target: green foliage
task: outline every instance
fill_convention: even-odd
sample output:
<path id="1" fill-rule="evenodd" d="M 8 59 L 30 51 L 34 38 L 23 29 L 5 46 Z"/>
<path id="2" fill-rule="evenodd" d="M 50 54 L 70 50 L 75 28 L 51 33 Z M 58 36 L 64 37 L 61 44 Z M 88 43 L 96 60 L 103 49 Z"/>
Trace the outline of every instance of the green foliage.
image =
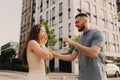
<path id="1" fill-rule="evenodd" d="M 48 65 L 46 68 L 46 74 L 50 73 L 50 67 Z"/>
<path id="2" fill-rule="evenodd" d="M 11 70 L 12 68 L 11 64 L 10 63 L 6 63 L 4 64 L 0 64 L 0 70 Z"/>
<path id="3" fill-rule="evenodd" d="M 54 31 L 55 33 L 54 29 L 50 29 L 48 23 L 43 20 L 42 19 L 40 23 L 41 23 L 46 26 L 45 27 L 48 37 L 48 40 L 46 44 L 47 47 L 51 48 L 56 44 L 57 40 L 55 37 L 56 37 Z"/>
<path id="4" fill-rule="evenodd" d="M 18 65 L 16 64 L 22 65 L 22 60 L 19 58 L 12 58 L 12 65 Z"/>
<path id="5" fill-rule="evenodd" d="M 15 56 L 15 50 L 11 48 L 12 49 L 8 49 L 1 52 L 1 61 L 3 64 L 8 63 L 10 63 L 10 58 Z"/>
<path id="6" fill-rule="evenodd" d="M 74 48 L 75 47 L 70 45 L 69 48 L 68 53 L 71 53 L 73 50 Z M 77 36 L 73 39 L 72 40 L 76 42 L 76 40 L 77 42 L 80 37 L 80 35 Z"/>
<path id="7" fill-rule="evenodd" d="M 120 20 L 120 10 L 117 15 L 119 22 Z"/>
<path id="8" fill-rule="evenodd" d="M 120 21 L 120 10 L 117 14 L 118 15 L 114 18 L 119 21 Z"/>
<path id="9" fill-rule="evenodd" d="M 55 33 L 54 29 L 50 29 L 49 25 L 48 24 L 48 23 L 43 20 L 40 20 L 40 23 L 44 25 L 45 25 L 46 32 L 48 36 L 48 40 L 46 44 L 46 46 L 50 48 L 51 49 L 53 49 L 53 46 L 56 44 L 57 40 L 55 37 L 56 37 L 54 31 Z M 48 65 L 47 67 L 45 63 L 46 68 L 45 71 L 46 69 L 46 73 L 47 75 L 50 71 L 50 67 Z"/>
<path id="10" fill-rule="evenodd" d="M 27 67 L 23 65 L 17 65 L 19 64 L 15 65 L 14 66 L 13 70 L 18 71 L 28 72 L 28 68 Z"/>

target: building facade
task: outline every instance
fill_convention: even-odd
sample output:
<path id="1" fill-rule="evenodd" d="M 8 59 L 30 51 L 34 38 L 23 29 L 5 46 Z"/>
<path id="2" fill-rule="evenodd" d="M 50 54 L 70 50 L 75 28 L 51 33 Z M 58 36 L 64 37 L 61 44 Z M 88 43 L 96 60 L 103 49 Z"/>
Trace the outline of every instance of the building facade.
<path id="1" fill-rule="evenodd" d="M 0 56 L 1 54 L 1 46 L 0 48 Z"/>
<path id="2" fill-rule="evenodd" d="M 9 49 L 14 49 L 16 52 L 16 57 L 18 57 L 19 44 L 18 42 L 9 42 L 1 46 L 1 52 L 6 50 Z"/>
<path id="3" fill-rule="evenodd" d="M 117 4 L 117 12 L 119 12 L 120 10 L 120 0 L 116 0 Z"/>
<path id="4" fill-rule="evenodd" d="M 35 0 L 23 0 L 22 7 L 22 12 L 21 23 L 20 36 L 20 41 L 19 46 L 20 44 L 19 53 L 20 55 L 22 53 L 26 43 L 28 36 L 28 34 L 31 28 L 31 26 L 35 24 L 35 20 L 33 16 L 34 16 L 35 10 L 36 9 L 34 9 L 36 5 L 35 4 Z"/>
<path id="5" fill-rule="evenodd" d="M 74 18 L 79 12 L 83 12 L 88 14 L 89 16 L 90 27 L 94 28 L 98 28 L 100 30 L 104 33 L 105 41 L 105 47 L 104 45 L 105 54 L 108 58 L 110 57 L 115 58 L 113 57 L 117 58 L 120 57 L 120 34 L 118 21 L 115 18 L 117 14 L 116 0 L 35 0 L 35 2 L 33 6 L 32 4 L 32 8 L 34 5 L 34 10 L 30 10 L 32 11 L 30 16 L 33 16 L 31 17 L 32 19 L 31 24 L 33 25 L 41 22 L 39 21 L 43 19 L 49 24 L 50 28 L 54 29 L 55 31 L 56 38 L 58 39 L 58 42 L 55 44 L 54 49 L 57 53 L 64 54 L 68 52 L 69 46 L 67 43 L 67 47 L 64 47 L 62 42 L 63 38 L 68 37 L 72 39 L 76 36 L 79 35 L 83 35 L 80 33 L 78 33 L 77 29 L 74 24 Z M 48 62 L 48 65 L 50 65 L 51 70 L 56 71 L 62 71 L 66 72 L 67 71 L 72 72 L 77 74 L 78 72 L 78 60 L 76 59 L 75 61 L 67 63 L 67 62 L 54 58 L 52 61 Z M 20 35 L 24 35 L 24 32 L 25 32 L 27 36 L 27 31 L 29 31 L 30 30 L 26 28 L 26 31 L 20 33 L 22 34 Z M 24 40 L 25 38 L 21 38 L 20 41 L 25 41 Z M 22 26 L 20 27 L 24 27 L 26 26 Z M 21 44 L 23 42 L 19 43 Z M 28 1 L 30 0 L 25 0 Z M 27 15 L 24 17 L 25 18 Z M 66 66 L 63 66 L 64 65 Z"/>

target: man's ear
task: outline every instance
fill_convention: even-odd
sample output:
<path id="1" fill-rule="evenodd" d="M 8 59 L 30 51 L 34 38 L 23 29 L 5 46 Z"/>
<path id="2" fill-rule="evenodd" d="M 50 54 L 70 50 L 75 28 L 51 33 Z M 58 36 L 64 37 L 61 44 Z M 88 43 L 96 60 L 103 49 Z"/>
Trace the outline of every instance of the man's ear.
<path id="1" fill-rule="evenodd" d="M 85 18 L 84 20 L 84 24 L 86 24 L 88 21 L 89 20 Z"/>

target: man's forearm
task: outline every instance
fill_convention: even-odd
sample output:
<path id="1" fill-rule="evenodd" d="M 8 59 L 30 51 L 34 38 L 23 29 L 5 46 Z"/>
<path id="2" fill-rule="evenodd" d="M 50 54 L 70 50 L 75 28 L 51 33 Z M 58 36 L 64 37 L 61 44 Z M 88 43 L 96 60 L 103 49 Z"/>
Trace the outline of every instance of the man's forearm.
<path id="1" fill-rule="evenodd" d="M 87 56 L 92 57 L 90 58 L 95 58 L 97 53 L 96 52 L 92 47 L 87 47 L 75 42 L 74 41 L 73 46 L 79 50 L 81 52 Z"/>
<path id="2" fill-rule="evenodd" d="M 73 59 L 71 55 L 72 54 L 62 55 L 57 53 L 53 54 L 55 55 L 55 57 L 65 61 L 73 61 Z"/>

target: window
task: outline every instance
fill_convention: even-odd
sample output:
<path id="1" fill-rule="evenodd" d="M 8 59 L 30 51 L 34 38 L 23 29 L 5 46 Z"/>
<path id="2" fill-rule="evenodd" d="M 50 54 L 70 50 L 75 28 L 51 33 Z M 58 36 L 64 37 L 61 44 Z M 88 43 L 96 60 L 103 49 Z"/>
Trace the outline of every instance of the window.
<path id="1" fill-rule="evenodd" d="M 68 0 L 68 19 L 72 18 L 71 17 L 71 11 L 70 4 L 70 0 Z"/>
<path id="2" fill-rule="evenodd" d="M 59 38 L 62 38 L 62 27 L 63 29 L 62 25 L 60 28 L 59 26 Z"/>
<path id="3" fill-rule="evenodd" d="M 106 6 L 106 2 L 107 4 L 106 0 L 102 0 L 102 4 L 105 8 Z"/>
<path id="4" fill-rule="evenodd" d="M 91 22 L 91 18 L 90 11 L 90 3 L 86 1 L 85 4 L 85 8 L 84 8 L 86 12 L 89 16 L 89 22 Z"/>
<path id="5" fill-rule="evenodd" d="M 55 0 L 52 0 L 52 4 L 55 4 Z"/>
<path id="6" fill-rule="evenodd" d="M 97 11 L 96 12 L 96 7 L 97 6 L 93 5 L 92 10 L 93 15 L 96 15 Z"/>
<path id="7" fill-rule="evenodd" d="M 42 12 L 43 4 L 43 0 L 41 0 L 40 7 L 40 12 Z"/>
<path id="8" fill-rule="evenodd" d="M 52 26 L 56 25 L 55 24 L 55 7 L 53 7 L 52 10 Z"/>
<path id="9" fill-rule="evenodd" d="M 107 38 L 107 32 L 105 31 L 103 31 L 105 40 L 105 45 L 104 49 L 107 51 L 108 50 L 107 45 L 108 41 L 107 40 L 108 36 Z"/>
<path id="10" fill-rule="evenodd" d="M 52 10 L 52 17 L 56 16 L 55 15 L 55 7 L 53 7 Z"/>
<path id="11" fill-rule="evenodd" d="M 40 23 L 42 20 L 42 14 L 39 19 Z"/>
<path id="12" fill-rule="evenodd" d="M 56 25 L 55 24 L 55 18 L 53 18 L 52 21 L 52 26 Z"/>
<path id="13" fill-rule="evenodd" d="M 35 18 L 35 12 L 33 15 L 33 18 Z M 30 20 L 29 18 L 28 20 Z"/>
<path id="14" fill-rule="evenodd" d="M 104 19 L 105 18 L 104 9 L 101 9 L 101 18 Z"/>
<path id="15" fill-rule="evenodd" d="M 81 10 L 81 8 L 82 1 L 81 0 L 77 0 L 79 1 L 78 4 L 78 5 Z"/>
<path id="16" fill-rule="evenodd" d="M 90 3 L 89 2 L 85 2 L 85 11 L 89 13 L 90 13 Z"/>
<path id="17" fill-rule="evenodd" d="M 49 0 L 46 0 L 46 8 L 50 7 L 49 6 Z"/>
<path id="18" fill-rule="evenodd" d="M 62 16 L 59 16 L 59 23 L 63 22 L 62 21 Z"/>
<path id="19" fill-rule="evenodd" d="M 69 7 L 68 12 L 68 19 L 72 18 L 71 17 L 71 9 Z"/>
<path id="20" fill-rule="evenodd" d="M 107 19 L 108 15 L 107 17 L 107 11 L 105 11 L 105 28 L 108 28 L 108 17 Z"/>
<path id="21" fill-rule="evenodd" d="M 70 1 L 70 0 L 68 0 L 68 8 L 70 8 L 70 4 L 71 6 Z"/>
<path id="22" fill-rule="evenodd" d="M 62 27 L 63 29 L 62 25 L 60 28 L 59 26 L 59 49 L 62 49 Z"/>
<path id="23" fill-rule="evenodd" d="M 92 22 L 95 24 L 97 24 L 97 17 L 95 16 L 93 16 Z"/>
<path id="24" fill-rule="evenodd" d="M 47 10 L 46 15 L 46 22 L 48 22 L 48 17 L 49 19 L 48 15 L 49 17 L 48 13 L 49 14 Z"/>
<path id="25" fill-rule="evenodd" d="M 59 13 L 62 13 L 62 7 L 63 3 L 61 2 L 59 5 Z"/>
<path id="26" fill-rule="evenodd" d="M 71 23 L 69 23 L 68 26 L 68 37 L 71 38 Z"/>
<path id="27" fill-rule="evenodd" d="M 71 23 L 69 23 L 68 26 L 69 34 L 71 31 Z"/>
<path id="28" fill-rule="evenodd" d="M 112 10 L 112 2 L 109 2 L 108 5 L 110 10 Z"/>
<path id="29" fill-rule="evenodd" d="M 92 8 L 93 18 L 93 23 L 97 24 L 97 17 L 96 6 L 94 4 Z"/>
<path id="30" fill-rule="evenodd" d="M 59 23 L 63 22 L 62 21 L 62 13 L 63 15 L 62 11 L 62 7 L 63 3 L 61 2 L 59 5 Z"/>
<path id="31" fill-rule="evenodd" d="M 117 34 L 116 39 L 116 41 L 118 45 L 117 44 L 118 50 L 117 48 L 119 54 L 120 49 L 119 46 L 119 36 Z"/>

